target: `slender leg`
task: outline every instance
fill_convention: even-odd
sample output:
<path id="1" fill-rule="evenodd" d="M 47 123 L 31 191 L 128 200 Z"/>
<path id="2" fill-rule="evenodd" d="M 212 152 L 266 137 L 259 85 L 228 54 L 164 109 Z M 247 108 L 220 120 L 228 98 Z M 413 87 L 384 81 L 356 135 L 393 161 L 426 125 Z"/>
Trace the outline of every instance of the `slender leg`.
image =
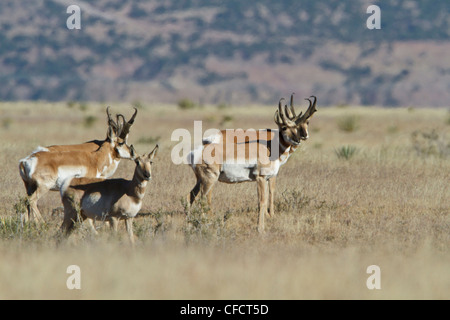
<path id="1" fill-rule="evenodd" d="M 212 201 L 212 194 L 213 186 L 212 184 L 208 191 L 206 197 L 207 195 L 207 201 L 209 206 L 211 207 Z"/>
<path id="2" fill-rule="evenodd" d="M 133 231 L 133 218 L 126 218 L 125 221 L 127 231 L 130 241 L 133 246 L 135 245 L 135 241 Z"/>
<path id="3" fill-rule="evenodd" d="M 119 221 L 118 218 L 114 217 L 110 217 L 110 226 L 113 231 L 117 233 L 118 229 L 118 225 Z"/>
<path id="4" fill-rule="evenodd" d="M 191 191 L 187 198 L 189 206 L 190 204 L 191 206 L 197 197 L 200 191 L 200 181 L 197 181 L 196 185 L 194 187 Z"/>
<path id="5" fill-rule="evenodd" d="M 201 195 L 203 199 L 206 197 L 208 205 L 208 213 L 211 213 L 212 207 L 211 209 L 212 199 L 212 190 L 214 185 L 218 179 L 218 173 L 216 176 L 216 174 L 212 172 L 203 178 L 201 181 L 201 185 L 200 190 L 201 188 Z"/>
<path id="6" fill-rule="evenodd" d="M 63 222 L 61 226 L 61 231 L 67 236 L 69 236 L 73 229 L 76 221 L 77 221 L 78 215 L 76 208 L 73 201 L 72 202 L 70 198 L 63 197 L 64 213 L 64 218 Z"/>
<path id="7" fill-rule="evenodd" d="M 258 232 L 260 233 L 264 233 L 265 226 L 264 223 L 264 217 L 267 211 L 267 205 L 266 190 L 267 182 L 264 177 L 257 177 L 256 181 L 257 181 L 258 194 L 259 206 L 259 211 Z"/>
<path id="8" fill-rule="evenodd" d="M 269 179 L 269 216 L 273 217 L 275 215 L 274 206 L 274 196 L 276 184 L 276 176 L 275 176 Z"/>
<path id="9" fill-rule="evenodd" d="M 29 220 L 33 221 L 34 220 L 38 222 L 44 222 L 44 219 L 43 219 L 37 206 L 38 201 L 42 196 L 43 195 L 48 192 L 48 189 L 45 187 L 38 186 L 34 192 L 29 196 L 29 204 L 27 208 L 28 210 L 28 215 Z M 27 217 L 24 221 L 28 221 Z"/>
<path id="10" fill-rule="evenodd" d="M 97 236 L 98 234 L 98 233 L 94 225 L 94 223 L 93 219 L 88 217 L 87 219 L 86 217 L 86 219 L 91 230 L 93 234 Z"/>
<path id="11" fill-rule="evenodd" d="M 212 189 L 213 185 L 217 182 L 220 173 L 218 167 L 214 166 L 202 165 L 198 165 L 195 170 L 195 174 L 197 179 L 197 183 L 191 191 L 187 198 L 189 206 L 189 210 L 187 214 L 190 214 L 190 207 L 196 199 L 200 193 L 202 198 L 206 197 L 208 202 L 209 207 L 211 207 L 212 199 Z"/>

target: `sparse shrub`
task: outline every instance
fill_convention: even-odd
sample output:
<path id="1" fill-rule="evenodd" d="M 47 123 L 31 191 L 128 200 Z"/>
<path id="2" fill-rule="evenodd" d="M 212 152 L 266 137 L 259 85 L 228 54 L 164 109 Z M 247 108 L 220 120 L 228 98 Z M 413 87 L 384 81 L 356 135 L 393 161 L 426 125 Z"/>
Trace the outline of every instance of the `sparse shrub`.
<path id="1" fill-rule="evenodd" d="M 8 118 L 4 118 L 2 121 L 2 127 L 5 129 L 9 129 L 13 121 L 11 118 L 7 117 Z"/>
<path id="2" fill-rule="evenodd" d="M 35 244 L 40 241 L 45 242 L 49 237 L 49 227 L 46 223 L 24 222 L 24 215 L 27 214 L 27 207 L 29 202 L 27 197 L 19 197 L 17 202 L 13 204 L 13 208 L 15 215 L 7 217 L 0 217 L 0 239 L 7 240 L 12 240 L 16 239 L 32 241 Z"/>
<path id="3" fill-rule="evenodd" d="M 232 122 L 234 118 L 232 117 L 234 116 L 228 115 L 224 115 L 222 119 L 220 124 L 223 125 L 225 125 L 227 123 Z"/>
<path id="4" fill-rule="evenodd" d="M 76 104 L 76 102 L 74 101 L 68 101 L 67 104 L 68 109 L 69 108 L 73 108 Z"/>
<path id="5" fill-rule="evenodd" d="M 196 104 L 191 100 L 187 98 L 186 98 L 179 100 L 177 104 L 180 109 L 185 110 L 192 109 L 196 107 Z"/>
<path id="6" fill-rule="evenodd" d="M 151 136 L 149 137 L 141 137 L 138 139 L 138 143 L 143 144 L 154 144 L 159 142 L 160 140 L 160 136 L 156 136 L 156 137 Z"/>
<path id="7" fill-rule="evenodd" d="M 336 149 L 335 148 L 335 153 L 339 159 L 349 160 L 350 159 L 358 152 L 358 149 L 354 146 L 349 145 L 345 146 L 341 146 L 340 148 Z"/>
<path id="8" fill-rule="evenodd" d="M 184 238 L 187 243 L 201 243 L 210 242 L 218 239 L 224 232 L 224 218 L 214 215 L 204 199 L 198 199 L 191 207 L 189 211 L 188 209 L 187 202 L 183 199 L 182 201 L 186 215 L 186 221 L 183 227 Z"/>
<path id="9" fill-rule="evenodd" d="M 281 199 L 275 201 L 274 206 L 275 204 L 275 212 L 292 211 L 297 211 L 310 205 L 312 200 L 310 197 L 304 194 L 303 190 L 286 190 L 281 193 Z"/>
<path id="10" fill-rule="evenodd" d="M 446 139 L 443 135 L 438 134 L 434 128 L 431 132 L 425 132 L 418 130 L 413 132 L 411 136 L 412 140 L 413 147 L 417 154 L 424 157 L 431 156 L 436 156 L 444 158 L 450 156 L 450 140 Z"/>
<path id="11" fill-rule="evenodd" d="M 142 240 L 146 239 L 151 240 L 158 234 L 163 234 L 170 229 L 171 225 L 171 218 L 174 212 L 169 212 L 159 209 L 157 212 L 148 214 L 141 214 L 142 218 L 139 219 L 139 222 L 135 221 L 133 223 L 133 227 L 134 233 L 136 237 Z"/>
<path id="12" fill-rule="evenodd" d="M 387 132 L 390 134 L 394 134 L 398 132 L 399 128 L 398 130 L 398 126 L 394 125 L 392 125 L 387 128 Z"/>
<path id="13" fill-rule="evenodd" d="M 350 116 L 345 116 L 337 120 L 338 128 L 341 130 L 348 133 L 356 131 L 359 127 L 359 119 L 357 116 L 353 115 L 348 115 Z"/>
<path id="14" fill-rule="evenodd" d="M 14 212 L 15 212 L 17 216 L 21 217 L 25 214 L 27 214 L 27 209 L 29 205 L 29 201 L 28 197 L 19 197 L 17 202 L 13 205 Z"/>
<path id="15" fill-rule="evenodd" d="M 79 105 L 79 109 L 82 111 L 87 111 L 88 109 L 88 104 L 85 102 L 81 102 Z"/>
<path id="16" fill-rule="evenodd" d="M 223 102 L 222 102 L 218 104 L 217 107 L 220 111 L 221 110 L 228 108 L 229 106 L 227 103 Z"/>
<path id="17" fill-rule="evenodd" d="M 91 116 L 86 116 L 83 121 L 83 123 L 84 127 L 89 128 L 93 126 L 98 119 L 97 118 L 97 117 L 90 115 Z"/>

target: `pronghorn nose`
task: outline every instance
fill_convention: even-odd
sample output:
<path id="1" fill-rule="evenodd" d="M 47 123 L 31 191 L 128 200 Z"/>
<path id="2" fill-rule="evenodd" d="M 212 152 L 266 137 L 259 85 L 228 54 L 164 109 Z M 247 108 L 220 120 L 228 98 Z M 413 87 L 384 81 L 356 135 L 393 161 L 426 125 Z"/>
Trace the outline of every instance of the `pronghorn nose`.
<path id="1" fill-rule="evenodd" d="M 149 172 L 142 172 L 142 178 L 145 180 L 150 180 L 151 178 L 151 173 Z"/>

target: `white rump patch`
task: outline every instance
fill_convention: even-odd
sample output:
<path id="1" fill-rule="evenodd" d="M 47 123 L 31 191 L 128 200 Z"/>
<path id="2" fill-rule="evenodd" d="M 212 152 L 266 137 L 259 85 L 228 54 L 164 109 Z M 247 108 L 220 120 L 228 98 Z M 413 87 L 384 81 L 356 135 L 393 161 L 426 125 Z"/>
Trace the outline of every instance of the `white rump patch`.
<path id="1" fill-rule="evenodd" d="M 199 146 L 195 149 L 190 152 L 189 153 L 187 157 L 187 162 L 194 170 L 196 166 L 196 164 L 200 164 L 202 163 L 202 159 L 204 147 L 203 145 L 201 146 Z"/>
<path id="2" fill-rule="evenodd" d="M 42 147 L 43 146 L 38 146 L 32 153 L 31 155 L 33 155 L 39 152 L 49 152 L 48 148 Z"/>
<path id="3" fill-rule="evenodd" d="M 222 135 L 220 134 L 217 134 L 213 135 L 203 138 L 202 142 L 204 143 L 202 144 L 217 144 L 221 143 Z"/>
<path id="4" fill-rule="evenodd" d="M 23 166 L 23 170 L 24 171 L 20 170 L 21 177 L 26 180 L 31 179 L 35 171 L 38 161 L 38 159 L 37 158 L 33 156 L 29 156 L 29 157 L 22 159 L 18 162 L 21 163 Z"/>

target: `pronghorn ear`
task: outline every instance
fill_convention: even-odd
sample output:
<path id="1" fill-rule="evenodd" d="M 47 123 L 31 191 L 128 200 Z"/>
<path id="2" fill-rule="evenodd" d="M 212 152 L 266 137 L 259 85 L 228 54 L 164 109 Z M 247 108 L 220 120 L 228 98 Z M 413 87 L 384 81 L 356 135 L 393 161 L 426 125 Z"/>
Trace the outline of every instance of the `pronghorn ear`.
<path id="1" fill-rule="evenodd" d="M 130 156 L 132 160 L 136 160 L 137 156 L 136 158 L 136 152 L 133 145 L 131 145 L 130 148 Z"/>
<path id="2" fill-rule="evenodd" d="M 155 157 L 159 148 L 159 147 L 158 143 L 153 150 L 153 151 L 150 152 L 147 157 L 151 160 Z"/>

